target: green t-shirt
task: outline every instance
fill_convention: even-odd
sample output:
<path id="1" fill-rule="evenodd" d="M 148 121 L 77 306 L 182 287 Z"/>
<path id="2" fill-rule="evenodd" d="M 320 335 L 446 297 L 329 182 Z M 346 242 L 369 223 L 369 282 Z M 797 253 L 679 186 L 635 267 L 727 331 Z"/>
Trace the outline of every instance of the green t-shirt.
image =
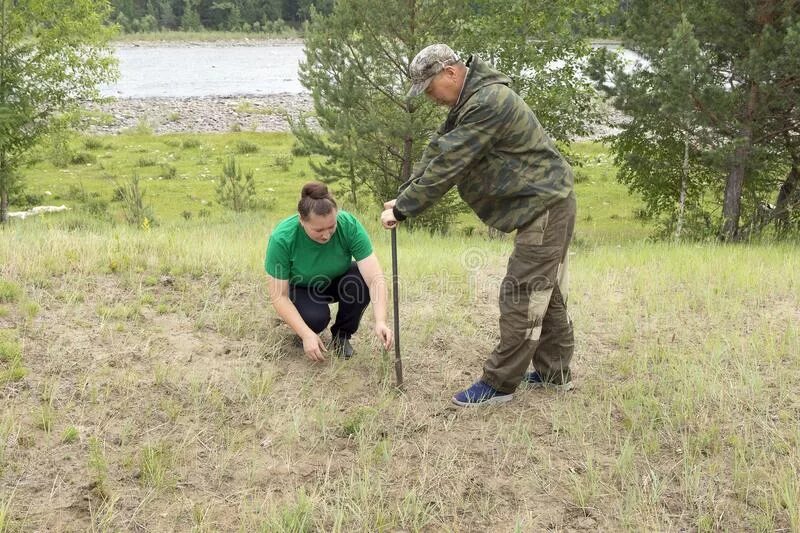
<path id="1" fill-rule="evenodd" d="M 342 275 L 349 269 L 353 258 L 358 262 L 372 254 L 372 246 L 365 229 L 357 219 L 349 213 L 338 210 L 336 230 L 328 242 L 321 244 L 314 241 L 308 236 L 301 225 L 297 214 L 282 221 L 275 227 L 269 239 L 265 263 L 265 271 L 275 279 L 288 280 L 292 285 L 309 286 L 321 286 Z"/>

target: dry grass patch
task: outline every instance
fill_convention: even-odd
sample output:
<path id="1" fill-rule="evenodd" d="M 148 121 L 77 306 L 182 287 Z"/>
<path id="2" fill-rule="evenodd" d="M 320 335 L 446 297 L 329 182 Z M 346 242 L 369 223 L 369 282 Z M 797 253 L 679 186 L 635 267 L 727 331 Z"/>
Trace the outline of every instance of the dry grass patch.
<path id="1" fill-rule="evenodd" d="M 570 393 L 520 390 L 507 406 L 462 410 L 450 405 L 449 396 L 479 377 L 483 360 L 497 340 L 497 292 L 509 242 L 401 235 L 401 323 L 407 393 L 394 391 L 391 361 L 370 338 L 370 314 L 355 340 L 356 358 L 313 365 L 291 343 L 289 330 L 276 324 L 267 301 L 261 265 L 266 229 L 243 221 L 219 226 L 73 232 L 27 226 L 5 233 L 0 240 L 2 278 L 20 289 L 0 320 L 4 333 L 2 365 L 18 359 L 28 371 L 19 379 L 0 382 L 0 523 L 9 530 L 386 531 L 543 530 L 785 530 L 798 529 L 800 417 L 800 281 L 796 250 L 786 247 L 674 247 L 648 244 L 575 249 L 571 307 L 577 331 L 576 390 Z M 377 252 L 388 265 L 388 238 L 376 233 Z M 34 301 L 40 307 L 33 316 L 20 303 Z"/>

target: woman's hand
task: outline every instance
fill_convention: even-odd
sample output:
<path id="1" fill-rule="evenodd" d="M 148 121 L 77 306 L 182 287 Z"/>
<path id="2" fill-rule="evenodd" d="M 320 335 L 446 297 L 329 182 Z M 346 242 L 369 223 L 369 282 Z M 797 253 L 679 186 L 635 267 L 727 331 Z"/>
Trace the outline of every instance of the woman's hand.
<path id="1" fill-rule="evenodd" d="M 383 346 L 386 350 L 390 349 L 393 343 L 393 333 L 391 329 L 383 322 L 378 322 L 375 326 L 374 331 L 379 340 Z"/>
<path id="2" fill-rule="evenodd" d="M 327 349 L 319 336 L 312 332 L 312 333 L 303 338 L 303 347 L 305 355 L 311 360 L 317 362 L 323 362 L 326 360 L 323 354 Z"/>

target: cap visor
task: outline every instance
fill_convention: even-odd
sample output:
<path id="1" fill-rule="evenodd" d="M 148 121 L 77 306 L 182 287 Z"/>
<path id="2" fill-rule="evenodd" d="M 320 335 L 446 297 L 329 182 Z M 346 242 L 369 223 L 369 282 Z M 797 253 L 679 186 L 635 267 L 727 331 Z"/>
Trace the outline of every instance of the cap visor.
<path id="1" fill-rule="evenodd" d="M 421 82 L 414 83 L 410 89 L 407 94 L 408 97 L 415 97 L 423 93 L 427 88 L 430 83 L 431 83 L 432 77 L 430 77 Z"/>

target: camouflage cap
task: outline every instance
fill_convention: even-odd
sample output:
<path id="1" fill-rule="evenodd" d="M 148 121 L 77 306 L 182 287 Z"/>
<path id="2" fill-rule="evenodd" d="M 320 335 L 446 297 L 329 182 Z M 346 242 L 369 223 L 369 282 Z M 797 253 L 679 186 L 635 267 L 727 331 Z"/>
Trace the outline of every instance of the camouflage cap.
<path id="1" fill-rule="evenodd" d="M 408 97 L 414 97 L 424 92 L 435 75 L 442 71 L 445 66 L 451 65 L 459 62 L 460 59 L 450 47 L 444 44 L 434 44 L 426 47 L 417 54 L 412 61 L 409 70 L 412 83 L 412 86 L 408 93 Z"/>

